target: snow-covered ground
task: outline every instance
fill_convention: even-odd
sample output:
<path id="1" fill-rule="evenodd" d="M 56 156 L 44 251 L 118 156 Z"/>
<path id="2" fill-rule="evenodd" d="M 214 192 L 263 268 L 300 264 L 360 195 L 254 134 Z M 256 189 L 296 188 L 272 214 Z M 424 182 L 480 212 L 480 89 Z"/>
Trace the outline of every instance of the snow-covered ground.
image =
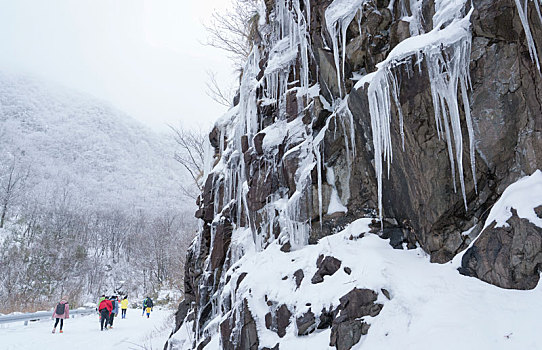
<path id="1" fill-rule="evenodd" d="M 245 298 L 258 328 L 259 346 L 271 348 L 280 342 L 280 350 L 321 349 L 334 349 L 329 344 L 331 329 L 317 330 L 308 336 L 298 336 L 295 320 L 310 310 L 318 317 L 321 309 L 333 310 L 338 306 L 340 298 L 355 288 L 368 288 L 379 293 L 377 302 L 383 305 L 382 311 L 375 317 L 364 317 L 364 321 L 371 325 L 369 332 L 351 349 L 356 350 L 461 350 L 538 350 L 542 349 L 541 323 L 542 307 L 542 282 L 534 290 L 507 290 L 458 273 L 463 252 L 448 264 L 433 264 L 423 249 L 403 250 L 393 249 L 387 241 L 370 232 L 371 218 L 362 218 L 353 222 L 343 231 L 321 239 L 318 243 L 287 253 L 280 251 L 281 246 L 275 242 L 262 251 L 257 251 L 250 234 L 239 230 L 234 231 L 231 251 L 242 250 L 246 253 L 226 272 L 227 280 L 219 302 L 229 299 L 234 308 L 240 309 Z M 527 219 L 536 225 L 542 224 L 534 209 L 542 204 L 542 172 L 538 169 L 533 175 L 522 178 L 508 187 L 490 212 L 487 223 L 495 221 L 502 226 L 510 216 L 511 208 L 515 208 L 519 216 Z M 272 311 L 266 301 L 286 305 L 292 316 L 284 337 L 280 338 L 276 332 L 266 328 L 265 314 Z M 340 269 L 330 276 L 325 276 L 322 283 L 313 284 L 310 279 L 318 270 L 316 262 L 320 255 L 335 257 L 341 261 Z M 192 346 L 192 322 L 187 322 L 172 338 L 171 342 L 176 350 L 190 350 Z M 205 349 L 211 350 L 220 349 L 220 335 L 218 325 L 228 317 L 217 312 L 214 320 L 209 322 L 204 332 L 214 336 Z M 294 274 L 299 268 L 304 276 L 298 288 Z M 389 299 L 384 295 L 383 288 L 390 293 Z"/>
<path id="2" fill-rule="evenodd" d="M 172 311 L 155 308 L 149 319 L 142 317 L 140 309 L 128 309 L 126 319 L 116 318 L 113 329 L 101 332 L 97 314 L 72 318 L 65 321 L 63 334 L 58 333 L 52 334 L 53 320 L 46 320 L 39 322 L 31 322 L 28 326 L 24 326 L 22 322 L 0 325 L 0 349 L 5 350 L 33 350 L 37 349 L 74 350 L 92 350 L 96 349 L 105 350 L 111 349 L 118 350 L 149 350 L 162 349 L 169 335 L 174 324 Z"/>

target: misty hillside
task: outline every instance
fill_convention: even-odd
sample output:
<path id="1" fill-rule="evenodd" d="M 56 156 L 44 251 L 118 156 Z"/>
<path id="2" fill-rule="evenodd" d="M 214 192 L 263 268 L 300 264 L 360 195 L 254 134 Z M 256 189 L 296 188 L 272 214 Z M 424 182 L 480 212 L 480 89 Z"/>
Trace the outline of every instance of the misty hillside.
<path id="1" fill-rule="evenodd" d="M 5 158 L 14 159 L 21 164 L 21 168 L 30 170 L 30 181 L 42 192 L 49 192 L 54 189 L 60 190 L 81 204 L 130 206 L 134 208 L 179 205 L 179 180 L 182 175 L 181 170 L 173 159 L 173 144 L 170 137 L 157 135 L 112 106 L 96 98 L 26 77 L 0 73 L 0 148 L 4 164 L 9 163 Z"/>
<path id="2" fill-rule="evenodd" d="M 122 293 L 137 297 L 144 294 L 158 295 L 164 291 L 179 293 L 182 282 L 181 272 L 184 261 L 184 250 L 177 247 L 187 246 L 193 235 L 195 221 L 190 211 L 192 203 L 181 196 L 180 186 L 186 176 L 174 159 L 175 142 L 170 135 L 158 135 L 103 101 L 31 78 L 0 73 L 0 264 L 2 271 L 0 278 L 0 295 L 10 295 L 10 300 L 0 307 L 0 313 L 32 311 L 46 307 L 62 294 L 68 295 L 72 304 L 79 305 L 95 301 L 95 297 L 103 293 Z"/>

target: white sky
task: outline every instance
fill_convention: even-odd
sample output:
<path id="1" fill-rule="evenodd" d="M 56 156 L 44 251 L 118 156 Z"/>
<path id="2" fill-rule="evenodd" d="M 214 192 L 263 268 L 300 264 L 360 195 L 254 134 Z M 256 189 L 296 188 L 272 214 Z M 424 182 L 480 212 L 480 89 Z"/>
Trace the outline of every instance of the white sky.
<path id="1" fill-rule="evenodd" d="M 222 51 L 203 45 L 207 35 L 202 25 L 211 16 L 213 9 L 224 10 L 230 0 L 0 0 L 0 70 L 20 72 L 39 76 L 85 92 L 106 100 L 156 130 L 165 130 L 166 123 L 177 125 L 181 122 L 190 127 L 207 127 L 225 111 L 224 107 L 217 104 L 205 94 L 208 69 L 216 72 L 220 83 L 227 86 L 235 80 L 231 63 Z"/>

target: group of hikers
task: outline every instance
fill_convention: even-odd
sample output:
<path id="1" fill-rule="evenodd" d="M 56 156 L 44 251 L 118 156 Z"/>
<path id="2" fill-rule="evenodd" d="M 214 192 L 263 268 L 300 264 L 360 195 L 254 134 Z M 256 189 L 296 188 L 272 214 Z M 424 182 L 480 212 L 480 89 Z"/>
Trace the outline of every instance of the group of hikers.
<path id="1" fill-rule="evenodd" d="M 98 302 L 97 310 L 99 313 L 101 331 L 113 328 L 114 318 L 118 315 L 119 309 L 119 298 L 115 295 L 108 297 L 102 295 Z M 121 313 L 123 320 L 126 316 L 126 311 L 128 307 L 128 301 L 126 295 L 120 302 Z"/>
<path id="2" fill-rule="evenodd" d="M 120 306 L 122 320 L 125 319 L 129 303 L 126 295 L 119 302 L 119 297 L 115 295 L 108 297 L 105 294 L 100 297 L 96 310 L 98 311 L 99 315 L 101 331 L 113 328 L 114 318 L 118 316 L 119 310 L 119 304 Z M 52 318 L 56 320 L 54 326 L 52 333 L 56 333 L 56 329 L 59 323 L 60 325 L 60 333 L 63 333 L 63 327 L 64 319 L 69 319 L 69 308 L 68 297 L 64 296 L 55 307 Z M 148 319 L 154 306 L 151 297 L 146 297 L 143 301 L 143 311 L 142 316 L 147 315 Z"/>

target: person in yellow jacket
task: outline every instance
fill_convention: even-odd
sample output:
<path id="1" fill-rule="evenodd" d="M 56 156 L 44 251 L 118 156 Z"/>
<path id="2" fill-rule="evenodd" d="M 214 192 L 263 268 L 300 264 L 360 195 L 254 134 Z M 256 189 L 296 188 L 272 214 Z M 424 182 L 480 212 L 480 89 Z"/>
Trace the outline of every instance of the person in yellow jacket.
<path id="1" fill-rule="evenodd" d="M 121 304 L 122 319 L 125 319 L 126 317 L 126 312 L 128 307 L 128 303 L 127 296 L 126 296 L 122 299 Z"/>

